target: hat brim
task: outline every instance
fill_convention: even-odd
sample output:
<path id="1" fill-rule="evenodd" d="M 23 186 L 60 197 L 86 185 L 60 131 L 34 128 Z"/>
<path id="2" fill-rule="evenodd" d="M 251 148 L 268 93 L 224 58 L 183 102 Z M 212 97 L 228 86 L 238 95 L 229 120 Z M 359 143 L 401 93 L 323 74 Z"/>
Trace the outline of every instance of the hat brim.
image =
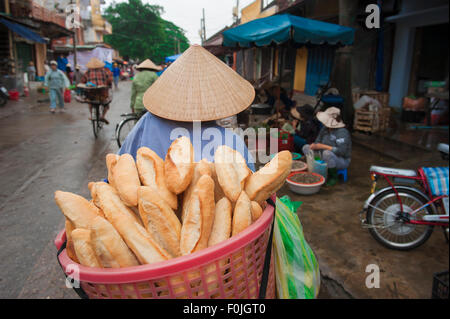
<path id="1" fill-rule="evenodd" d="M 293 117 L 298 120 L 302 119 L 301 118 L 301 115 L 300 114 L 297 110 L 296 108 L 291 108 L 291 111 L 290 112 L 292 116 Z"/>
<path id="2" fill-rule="evenodd" d="M 342 121 L 340 122 L 335 119 L 325 112 L 318 112 L 316 116 L 317 116 L 317 118 L 322 124 L 328 128 L 344 128 L 346 125 Z"/>

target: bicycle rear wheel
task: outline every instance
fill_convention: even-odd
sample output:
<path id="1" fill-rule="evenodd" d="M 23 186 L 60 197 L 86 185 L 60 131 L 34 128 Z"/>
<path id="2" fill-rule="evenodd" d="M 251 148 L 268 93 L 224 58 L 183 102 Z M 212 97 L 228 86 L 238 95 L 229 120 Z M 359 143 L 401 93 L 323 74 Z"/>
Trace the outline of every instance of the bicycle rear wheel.
<path id="1" fill-rule="evenodd" d="M 100 105 L 94 105 L 92 106 L 93 110 L 92 110 L 94 114 L 91 114 L 92 124 L 94 136 L 96 138 L 98 138 L 99 133 L 103 125 L 103 124 L 100 119 Z"/>
<path id="2" fill-rule="evenodd" d="M 429 206 L 420 210 L 413 216 L 408 214 L 428 202 L 428 199 L 411 190 L 399 190 L 398 194 L 401 200 L 403 207 L 403 215 L 401 212 L 400 205 L 395 193 L 393 190 L 388 190 L 378 195 L 370 204 L 367 214 L 367 222 L 370 226 L 369 231 L 376 240 L 387 248 L 398 250 L 410 250 L 419 246 L 426 242 L 431 235 L 434 226 L 407 223 L 405 220 L 405 216 L 411 220 L 420 221 L 425 215 L 432 214 L 433 210 Z"/>
<path id="3" fill-rule="evenodd" d="M 135 126 L 139 119 L 136 117 L 131 117 L 122 121 L 119 125 L 117 132 L 117 136 L 116 138 L 119 148 L 123 145 L 123 143 L 128 135 L 134 127 Z"/>

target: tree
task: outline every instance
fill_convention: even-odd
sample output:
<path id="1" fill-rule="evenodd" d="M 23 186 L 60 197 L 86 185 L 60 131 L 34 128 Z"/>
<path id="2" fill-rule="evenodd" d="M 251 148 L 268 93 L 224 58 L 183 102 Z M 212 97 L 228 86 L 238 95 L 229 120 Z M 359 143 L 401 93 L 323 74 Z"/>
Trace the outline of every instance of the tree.
<path id="1" fill-rule="evenodd" d="M 112 34 L 104 37 L 105 42 L 119 51 L 120 55 L 124 56 L 128 56 L 133 59 L 145 60 L 149 58 L 156 63 L 162 63 L 165 57 L 178 53 L 178 47 L 181 53 L 189 47 L 189 43 L 183 30 L 171 22 L 165 20 L 160 16 L 164 11 L 163 7 L 155 5 L 145 4 L 140 0 L 129 0 L 128 2 L 118 3 L 112 3 L 105 11 L 104 17 L 112 26 Z"/>

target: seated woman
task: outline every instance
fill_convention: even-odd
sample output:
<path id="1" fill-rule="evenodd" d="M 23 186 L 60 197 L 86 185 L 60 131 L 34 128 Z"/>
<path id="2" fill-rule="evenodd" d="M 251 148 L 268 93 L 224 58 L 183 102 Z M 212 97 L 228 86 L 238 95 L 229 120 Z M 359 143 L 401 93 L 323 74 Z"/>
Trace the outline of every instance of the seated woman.
<path id="1" fill-rule="evenodd" d="M 320 123 L 314 117 L 314 109 L 311 105 L 307 104 L 306 105 L 299 107 L 291 109 L 291 115 L 294 119 L 292 122 L 292 126 L 295 130 L 294 137 L 295 151 L 299 153 L 301 152 L 304 145 L 308 144 L 312 144 L 316 139 L 318 135 L 320 127 Z"/>
<path id="2" fill-rule="evenodd" d="M 327 185 L 331 186 L 336 184 L 338 178 L 337 175 L 337 170 L 345 169 L 350 165 L 351 159 L 351 153 L 352 147 L 351 136 L 349 132 L 345 127 L 346 126 L 341 119 L 340 110 L 334 107 L 330 107 L 324 112 L 318 112 L 317 115 L 318 120 L 325 126 L 320 131 L 317 138 L 313 144 L 303 146 L 303 153 L 306 154 L 312 151 L 320 151 L 322 154 L 322 160 L 326 162 L 328 167 L 328 178 Z"/>

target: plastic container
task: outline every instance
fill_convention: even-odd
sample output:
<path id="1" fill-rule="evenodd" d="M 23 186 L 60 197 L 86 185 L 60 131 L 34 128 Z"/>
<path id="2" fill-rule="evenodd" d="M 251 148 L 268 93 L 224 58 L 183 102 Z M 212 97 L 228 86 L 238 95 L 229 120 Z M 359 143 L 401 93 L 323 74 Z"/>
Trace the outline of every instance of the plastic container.
<path id="1" fill-rule="evenodd" d="M 241 233 L 215 246 L 207 248 L 192 254 L 157 263 L 132 267 L 112 269 L 95 268 L 85 267 L 75 263 L 68 257 L 64 248 L 58 258 L 65 274 L 73 273 L 75 268 L 79 278 L 80 286 L 91 299 L 159 299 L 180 298 L 184 299 L 201 298 L 223 298 L 241 299 L 258 298 L 259 288 L 270 230 L 274 213 L 274 208 L 268 204 L 261 217 L 253 224 Z M 266 298 L 271 299 L 275 298 L 275 278 L 272 254 Z M 55 240 L 55 245 L 59 249 L 66 240 L 64 229 L 58 235 Z"/>
<path id="2" fill-rule="evenodd" d="M 9 93 L 9 99 L 14 101 L 18 101 L 19 99 L 19 92 L 16 90 L 10 90 Z"/>
<path id="3" fill-rule="evenodd" d="M 288 176 L 287 180 L 288 186 L 290 190 L 297 194 L 304 195 L 311 195 L 317 193 L 318 193 L 321 187 L 325 182 L 325 178 L 319 174 L 306 172 L 293 172 Z M 292 179 L 293 176 L 299 174 L 312 174 L 318 177 L 320 177 L 320 181 L 316 183 L 312 184 L 307 184 L 295 182 Z"/>
<path id="4" fill-rule="evenodd" d="M 297 172 L 306 171 L 308 167 L 307 164 L 302 161 L 298 160 L 294 160 L 293 163 L 292 167 L 291 172 Z M 296 165 L 303 164 L 303 166 L 299 168 L 294 168 L 294 164 L 296 163 L 300 163 Z"/>
<path id="5" fill-rule="evenodd" d="M 284 151 L 285 150 L 292 151 L 294 148 L 294 136 L 288 132 L 286 131 L 280 130 L 276 135 L 272 134 L 270 134 L 270 141 L 271 145 L 276 144 L 278 145 L 278 152 Z"/>
<path id="6" fill-rule="evenodd" d="M 326 163 L 320 160 L 316 160 L 314 156 L 314 153 L 310 153 L 312 154 L 307 155 L 307 160 L 308 170 L 309 172 L 318 174 L 322 176 L 326 179 L 327 179 L 328 170 L 327 165 Z"/>

